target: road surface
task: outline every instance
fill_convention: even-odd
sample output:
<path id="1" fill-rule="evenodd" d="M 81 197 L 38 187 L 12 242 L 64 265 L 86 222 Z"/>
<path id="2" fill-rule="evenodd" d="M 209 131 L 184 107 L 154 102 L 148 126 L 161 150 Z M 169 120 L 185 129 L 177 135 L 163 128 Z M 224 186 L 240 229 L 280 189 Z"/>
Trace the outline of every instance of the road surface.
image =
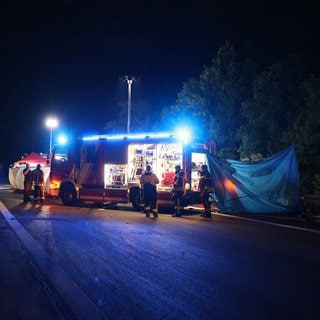
<path id="1" fill-rule="evenodd" d="M 179 218 L 173 218 L 167 214 L 160 214 L 157 220 L 129 210 L 112 210 L 87 207 L 64 207 L 57 201 L 48 202 L 42 206 L 21 203 L 21 195 L 0 192 L 0 200 L 8 210 L 6 219 L 28 251 L 35 267 L 52 291 L 59 295 L 69 308 L 69 316 L 77 319 L 320 319 L 320 313 L 320 245 L 320 231 L 316 228 L 306 228 L 215 214 L 211 220 L 202 219 L 199 214 L 189 214 Z"/>

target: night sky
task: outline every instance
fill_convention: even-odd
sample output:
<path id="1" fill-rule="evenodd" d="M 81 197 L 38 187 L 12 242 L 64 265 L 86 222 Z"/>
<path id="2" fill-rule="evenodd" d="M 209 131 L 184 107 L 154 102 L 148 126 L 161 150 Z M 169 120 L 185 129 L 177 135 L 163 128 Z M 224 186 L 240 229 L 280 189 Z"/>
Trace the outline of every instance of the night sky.
<path id="1" fill-rule="evenodd" d="M 298 53 L 308 61 L 314 61 L 315 68 L 319 67 L 319 14 L 314 0 L 312 5 L 305 2 L 232 0 L 210 1 L 181 1 L 181 5 L 173 1 L 82 1 L 70 0 L 48 1 L 18 1 L 1 1 L 0 9 L 1 83 L 1 115 L 0 124 L 1 136 L 0 171 L 7 173 L 7 165 L 26 153 L 33 151 L 45 153 L 49 146 L 49 129 L 44 125 L 47 115 L 55 115 L 60 121 L 59 131 L 71 132 L 101 131 L 108 120 L 114 118 L 118 102 L 127 100 L 127 86 L 119 77 L 127 75 L 138 77 L 139 90 L 133 85 L 132 98 L 147 99 L 154 107 L 154 112 L 175 102 L 176 94 L 181 90 L 183 82 L 200 75 L 204 65 L 209 65 L 218 49 L 226 40 L 230 40 L 238 51 L 255 56 L 258 62 L 267 65 L 292 53 Z"/>

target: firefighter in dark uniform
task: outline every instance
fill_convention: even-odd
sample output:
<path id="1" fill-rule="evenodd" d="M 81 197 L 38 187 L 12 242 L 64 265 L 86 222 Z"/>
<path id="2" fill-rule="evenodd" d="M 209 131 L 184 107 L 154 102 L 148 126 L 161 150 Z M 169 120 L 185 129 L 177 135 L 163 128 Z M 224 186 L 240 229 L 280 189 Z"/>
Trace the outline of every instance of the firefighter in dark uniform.
<path id="1" fill-rule="evenodd" d="M 180 165 L 176 165 L 175 168 L 174 183 L 175 181 L 178 177 L 179 173 L 182 169 Z"/>
<path id="2" fill-rule="evenodd" d="M 44 173 L 41 169 L 41 165 L 39 164 L 38 164 L 35 170 L 32 171 L 33 182 L 34 190 L 34 204 L 35 202 L 36 204 L 39 199 L 42 205 L 44 201 Z"/>
<path id="3" fill-rule="evenodd" d="M 171 216 L 174 217 L 181 217 L 182 212 L 183 208 L 183 196 L 185 192 L 184 187 L 185 182 L 184 177 L 184 172 L 185 171 L 181 170 L 176 174 L 175 179 L 173 186 L 173 198 L 175 202 L 175 213 Z"/>
<path id="4" fill-rule="evenodd" d="M 24 181 L 24 202 L 26 203 L 31 201 L 30 194 L 31 194 L 32 186 L 32 182 L 33 180 L 32 175 L 32 171 L 28 163 L 26 163 L 26 167 L 23 169 Z"/>
<path id="5" fill-rule="evenodd" d="M 146 217 L 150 217 L 150 213 L 152 213 L 154 218 L 158 218 L 157 207 L 157 187 L 156 187 L 159 182 L 159 179 L 156 174 L 153 173 L 151 165 L 147 165 L 146 168 L 145 172 L 141 175 L 140 182 L 142 190 L 143 188 L 144 204 L 144 212 L 146 215 Z"/>
<path id="6" fill-rule="evenodd" d="M 207 165 L 202 165 L 201 167 L 199 187 L 200 187 L 200 191 L 202 199 L 202 202 L 204 206 L 204 212 L 203 217 L 210 218 L 211 218 L 211 204 L 209 200 L 210 195 L 213 191 L 213 184 L 210 173 L 208 169 Z"/>

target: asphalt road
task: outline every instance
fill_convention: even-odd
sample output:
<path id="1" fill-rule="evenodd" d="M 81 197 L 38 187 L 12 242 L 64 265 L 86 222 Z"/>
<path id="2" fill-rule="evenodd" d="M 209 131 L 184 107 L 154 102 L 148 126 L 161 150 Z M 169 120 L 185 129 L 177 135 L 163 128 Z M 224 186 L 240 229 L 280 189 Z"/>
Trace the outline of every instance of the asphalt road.
<path id="1" fill-rule="evenodd" d="M 317 227 L 290 225 L 269 220 L 259 220 L 214 214 L 211 220 L 203 220 L 199 214 L 189 214 L 179 218 L 173 218 L 167 214 L 160 214 L 157 220 L 129 210 L 113 210 L 85 207 L 64 207 L 57 201 L 49 201 L 43 206 L 21 203 L 21 196 L 8 191 L 0 191 L 0 199 L 8 209 L 8 221 L 29 253 L 34 265 L 53 292 L 60 297 L 70 311 L 69 316 L 75 319 L 302 319 L 320 319 L 320 233 Z"/>

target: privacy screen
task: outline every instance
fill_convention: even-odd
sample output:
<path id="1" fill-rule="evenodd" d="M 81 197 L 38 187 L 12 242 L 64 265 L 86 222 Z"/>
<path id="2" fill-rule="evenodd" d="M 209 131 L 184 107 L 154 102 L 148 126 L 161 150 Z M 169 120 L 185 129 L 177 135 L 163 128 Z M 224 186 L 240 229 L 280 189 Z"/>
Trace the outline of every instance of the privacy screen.
<path id="1" fill-rule="evenodd" d="M 247 213 L 259 213 L 272 214 L 298 212 L 301 208 L 300 186 L 300 182 L 296 157 L 294 146 L 291 146 L 281 152 L 267 159 L 254 162 L 246 162 L 224 159 L 219 159 L 208 154 L 208 161 L 211 175 L 215 185 L 214 198 L 218 207 L 221 212 L 234 214 Z"/>

